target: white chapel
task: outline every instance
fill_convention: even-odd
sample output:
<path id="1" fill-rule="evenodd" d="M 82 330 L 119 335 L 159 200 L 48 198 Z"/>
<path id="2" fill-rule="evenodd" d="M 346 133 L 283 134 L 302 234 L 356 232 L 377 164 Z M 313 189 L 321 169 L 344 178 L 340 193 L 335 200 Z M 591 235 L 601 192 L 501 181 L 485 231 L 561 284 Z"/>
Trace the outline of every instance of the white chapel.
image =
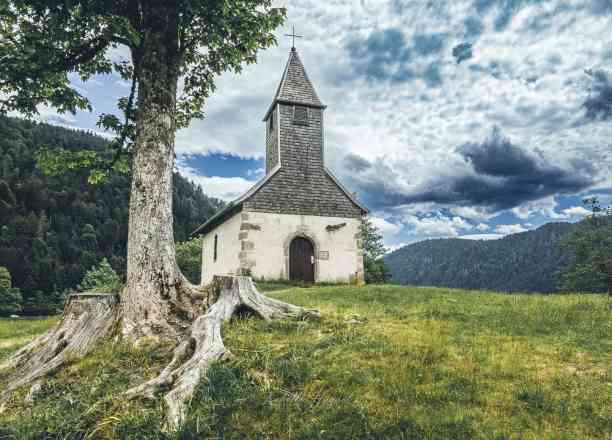
<path id="1" fill-rule="evenodd" d="M 368 210 L 339 181 L 324 164 L 324 112 L 326 108 L 319 99 L 296 50 L 292 48 L 278 88 L 263 119 L 266 129 L 266 175 L 248 191 L 212 217 L 193 233 L 203 235 L 202 264 L 202 283 L 209 283 L 215 275 L 249 275 L 258 280 L 292 280 L 310 282 L 362 283 L 364 275 L 363 259 L 359 231 L 361 220 Z"/>

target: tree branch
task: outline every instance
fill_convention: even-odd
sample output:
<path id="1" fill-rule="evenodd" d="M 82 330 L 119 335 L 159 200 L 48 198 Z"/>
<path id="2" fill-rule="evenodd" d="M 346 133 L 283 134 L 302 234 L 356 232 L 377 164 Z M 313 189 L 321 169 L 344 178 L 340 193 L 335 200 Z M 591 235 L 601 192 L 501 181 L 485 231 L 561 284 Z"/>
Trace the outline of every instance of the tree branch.
<path id="1" fill-rule="evenodd" d="M 63 62 L 63 63 L 56 67 L 63 71 L 70 71 L 80 64 L 88 62 L 92 60 L 102 51 L 107 48 L 112 38 L 108 36 L 100 36 L 84 44 L 76 51 L 68 56 Z"/>

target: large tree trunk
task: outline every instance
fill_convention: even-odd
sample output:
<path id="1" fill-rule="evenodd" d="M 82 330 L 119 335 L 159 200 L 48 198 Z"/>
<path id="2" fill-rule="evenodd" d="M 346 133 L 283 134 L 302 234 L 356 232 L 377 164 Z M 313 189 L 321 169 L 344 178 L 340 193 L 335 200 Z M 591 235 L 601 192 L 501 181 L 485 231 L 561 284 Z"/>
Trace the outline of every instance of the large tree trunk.
<path id="1" fill-rule="evenodd" d="M 125 289 L 121 295 L 122 322 L 121 331 L 123 336 L 135 341 L 148 336 L 167 338 L 177 335 L 192 319 L 189 295 L 182 295 L 185 280 L 176 264 L 173 231 L 172 192 L 172 180 L 174 161 L 174 140 L 176 128 L 175 114 L 179 56 L 176 8 L 170 1 L 143 2 L 144 37 L 139 48 L 134 50 L 133 57 L 138 86 L 138 93 L 136 125 L 136 138 L 132 168 L 133 172 L 129 211 L 129 231 L 127 249 L 127 280 Z"/>
<path id="2" fill-rule="evenodd" d="M 285 318 L 303 318 L 318 316 L 318 312 L 305 309 L 264 297 L 257 290 L 249 277 L 217 277 L 208 289 L 196 289 L 186 281 L 176 263 L 173 230 L 172 197 L 172 175 L 174 163 L 174 139 L 176 128 L 176 96 L 180 62 L 178 42 L 177 8 L 173 0 L 152 0 L 140 3 L 144 25 L 143 38 L 139 47 L 132 53 L 138 86 L 136 133 L 132 169 L 133 173 L 130 201 L 127 270 L 126 286 L 119 296 L 95 294 L 72 295 L 67 303 L 62 320 L 55 327 L 28 344 L 0 365 L 0 371 L 9 371 L 8 385 L 0 394 L 0 412 L 11 399 L 15 390 L 31 384 L 31 396 L 39 386 L 38 380 L 75 356 L 84 356 L 104 339 L 121 337 L 135 343 L 146 336 L 177 341 L 173 359 L 158 377 L 128 391 L 127 395 L 132 398 L 154 398 L 163 392 L 166 407 L 167 427 L 173 430 L 184 420 L 187 405 L 198 383 L 205 375 L 211 363 L 229 356 L 221 337 L 221 326 L 242 308 L 248 308 L 264 319 Z"/>
<path id="3" fill-rule="evenodd" d="M 221 332 L 222 324 L 227 321 L 240 309 L 246 309 L 266 320 L 287 318 L 298 319 L 306 319 L 319 316 L 319 311 L 306 309 L 266 297 L 257 290 L 250 277 L 238 276 L 215 276 L 208 290 L 208 300 L 213 304 L 194 321 L 190 332 L 176 348 L 171 362 L 157 377 L 125 392 L 131 398 L 139 398 L 154 399 L 160 391 L 165 393 L 164 399 L 166 423 L 165 428 L 169 430 L 176 430 L 184 420 L 187 406 L 197 386 L 213 362 L 229 358 L 232 354 L 224 345 Z"/>

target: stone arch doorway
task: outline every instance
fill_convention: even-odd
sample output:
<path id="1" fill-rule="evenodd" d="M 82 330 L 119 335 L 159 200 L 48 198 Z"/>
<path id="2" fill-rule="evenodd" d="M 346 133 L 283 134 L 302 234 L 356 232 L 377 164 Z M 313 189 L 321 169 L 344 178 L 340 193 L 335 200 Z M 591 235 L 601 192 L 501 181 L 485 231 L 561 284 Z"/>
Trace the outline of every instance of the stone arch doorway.
<path id="1" fill-rule="evenodd" d="M 308 239 L 299 235 L 291 241 L 289 248 L 289 279 L 293 281 L 301 281 L 309 283 L 313 283 L 315 280 L 315 268 L 314 247 L 312 242 Z"/>

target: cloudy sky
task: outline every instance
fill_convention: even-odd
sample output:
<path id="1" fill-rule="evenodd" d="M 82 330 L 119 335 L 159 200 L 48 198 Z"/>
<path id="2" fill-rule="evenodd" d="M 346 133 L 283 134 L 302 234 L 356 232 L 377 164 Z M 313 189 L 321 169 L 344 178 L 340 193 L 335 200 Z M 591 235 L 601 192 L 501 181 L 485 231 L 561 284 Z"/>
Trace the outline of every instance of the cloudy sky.
<path id="1" fill-rule="evenodd" d="M 294 25 L 303 38 L 295 44 L 321 100 L 326 104 L 326 161 L 344 183 L 370 207 L 374 221 L 384 234 L 386 244 L 391 247 L 428 238 L 441 237 L 493 238 L 530 229 L 550 221 L 575 221 L 585 214 L 580 202 L 584 196 L 596 194 L 607 204 L 612 198 L 612 0 L 325 0 L 297 0 L 280 2 L 289 11 L 285 27 L 278 30 L 278 46 L 261 53 L 257 64 L 247 67 L 241 75 L 220 76 L 216 93 L 207 104 L 206 117 L 177 134 L 178 170 L 201 185 L 208 194 L 231 201 L 264 175 L 264 124 L 260 121 L 271 101 L 289 53 L 291 40 L 283 36 Z M 116 77 L 110 76 L 77 85 L 92 99 L 96 112 L 112 110 L 117 97 L 127 94 L 127 86 Z M 95 114 L 79 114 L 72 118 L 62 118 L 50 112 L 42 114 L 48 121 L 83 128 L 95 128 Z"/>

